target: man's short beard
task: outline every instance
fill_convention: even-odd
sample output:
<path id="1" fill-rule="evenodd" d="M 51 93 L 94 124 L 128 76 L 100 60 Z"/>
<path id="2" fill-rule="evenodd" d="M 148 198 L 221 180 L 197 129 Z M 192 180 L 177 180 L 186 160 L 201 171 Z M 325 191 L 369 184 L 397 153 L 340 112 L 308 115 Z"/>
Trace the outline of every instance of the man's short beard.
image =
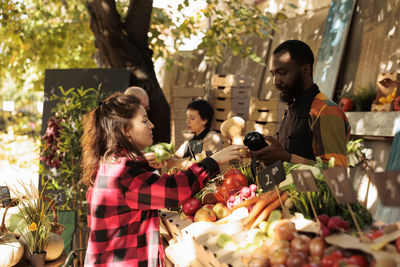
<path id="1" fill-rule="evenodd" d="M 289 105 L 293 104 L 296 98 L 300 96 L 302 90 L 301 90 L 303 86 L 303 78 L 300 72 L 298 75 L 296 75 L 295 79 L 292 85 L 288 87 L 283 87 L 285 92 L 282 96 L 282 94 L 279 94 L 281 100 Z M 277 88 L 278 90 L 280 89 L 278 88 Z"/>

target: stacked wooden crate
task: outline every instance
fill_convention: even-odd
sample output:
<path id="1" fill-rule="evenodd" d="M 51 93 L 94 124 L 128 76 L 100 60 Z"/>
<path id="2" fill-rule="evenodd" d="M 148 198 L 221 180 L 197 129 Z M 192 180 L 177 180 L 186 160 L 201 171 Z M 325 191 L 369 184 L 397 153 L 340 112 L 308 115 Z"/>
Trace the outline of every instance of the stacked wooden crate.
<path id="1" fill-rule="evenodd" d="M 187 138 L 188 140 L 192 135 L 184 130 L 187 129 L 186 121 L 186 117 L 187 105 L 194 99 L 199 97 L 203 97 L 205 93 L 204 87 L 180 87 L 176 86 L 171 88 L 171 98 L 170 102 L 171 110 L 171 130 L 172 134 L 171 138 L 177 149 Z"/>
<path id="2" fill-rule="evenodd" d="M 263 99 L 251 98 L 250 103 L 250 110 L 249 119 L 246 123 L 246 132 L 252 131 L 256 131 L 266 135 L 274 136 L 279 129 L 280 124 L 286 105 L 281 102 L 279 98 Z"/>
<path id="3" fill-rule="evenodd" d="M 213 75 L 211 83 L 212 90 L 211 103 L 214 108 L 214 118 L 212 124 L 212 128 L 219 131 L 221 125 L 223 121 L 234 116 L 239 116 L 246 120 L 249 118 L 249 110 L 251 91 L 254 82 L 252 76 L 242 75 L 234 75 L 231 74 L 227 75 Z"/>

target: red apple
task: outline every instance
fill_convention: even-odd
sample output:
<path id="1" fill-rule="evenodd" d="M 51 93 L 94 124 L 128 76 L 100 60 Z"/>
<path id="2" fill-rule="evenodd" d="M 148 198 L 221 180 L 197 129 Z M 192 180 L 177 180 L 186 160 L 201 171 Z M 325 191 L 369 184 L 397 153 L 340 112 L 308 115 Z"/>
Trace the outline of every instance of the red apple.
<path id="1" fill-rule="evenodd" d="M 214 205 L 213 210 L 217 217 L 217 219 L 221 219 L 229 215 L 229 209 L 226 204 L 222 203 L 218 203 Z"/>
<path id="2" fill-rule="evenodd" d="M 211 209 L 205 208 L 201 208 L 195 213 L 194 218 L 194 222 L 204 221 L 211 222 L 215 222 L 217 218 L 216 219 L 216 215 Z"/>
<path id="3" fill-rule="evenodd" d="M 340 100 L 339 105 L 339 107 L 343 109 L 342 110 L 346 112 L 349 111 L 353 110 L 354 106 L 354 102 L 350 98 L 344 97 Z"/>
<path id="4" fill-rule="evenodd" d="M 194 215 L 197 210 L 201 207 L 201 201 L 196 198 L 191 198 L 184 202 L 184 203 L 182 206 L 182 211 L 187 215 Z"/>
<path id="5" fill-rule="evenodd" d="M 396 111 L 400 111 L 400 96 L 398 96 L 394 101 L 394 110 Z"/>

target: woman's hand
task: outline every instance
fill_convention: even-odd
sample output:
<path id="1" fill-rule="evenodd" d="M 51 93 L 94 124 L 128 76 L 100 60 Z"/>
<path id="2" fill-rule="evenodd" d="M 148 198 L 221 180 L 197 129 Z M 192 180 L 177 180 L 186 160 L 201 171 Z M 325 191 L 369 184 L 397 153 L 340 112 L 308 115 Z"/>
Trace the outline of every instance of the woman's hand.
<path id="1" fill-rule="evenodd" d="M 238 160 L 243 157 L 240 151 L 242 149 L 247 149 L 247 147 L 242 145 L 231 145 L 217 152 L 211 156 L 219 165 L 227 163 L 232 160 Z"/>
<path id="2" fill-rule="evenodd" d="M 166 165 L 167 161 L 164 161 L 160 163 L 157 161 L 155 153 L 151 152 L 146 152 L 148 153 L 144 153 L 143 155 L 148 162 L 149 166 L 150 166 L 155 169 L 159 169 L 164 166 Z"/>

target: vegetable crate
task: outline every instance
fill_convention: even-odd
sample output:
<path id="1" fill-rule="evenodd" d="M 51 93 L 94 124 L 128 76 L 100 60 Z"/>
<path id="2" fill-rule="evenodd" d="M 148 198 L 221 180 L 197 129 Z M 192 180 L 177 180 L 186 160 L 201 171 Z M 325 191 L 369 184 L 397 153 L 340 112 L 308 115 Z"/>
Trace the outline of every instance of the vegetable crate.
<path id="1" fill-rule="evenodd" d="M 218 267 L 239 266 L 243 266 L 240 254 L 228 249 L 221 248 L 217 246 L 217 239 L 219 234 L 224 233 L 234 236 L 243 234 L 241 224 L 241 220 L 245 218 L 248 214 L 247 209 L 242 209 L 233 214 L 220 220 L 219 223 L 213 223 L 201 221 L 193 223 L 187 220 L 181 220 L 178 212 L 164 211 L 160 211 L 161 225 L 162 232 L 168 232 L 167 236 L 162 237 L 167 240 L 169 244 L 165 249 L 166 256 L 177 266 L 214 266 Z"/>
<path id="2" fill-rule="evenodd" d="M 245 119 L 249 119 L 249 111 L 250 99 L 249 97 L 231 98 L 223 97 L 219 97 L 213 96 L 211 99 L 211 103 L 214 108 L 214 118 L 222 121 L 227 119 L 233 116 L 239 116 Z"/>
<path id="3" fill-rule="evenodd" d="M 275 134 L 279 129 L 279 123 L 275 122 L 267 122 L 251 121 L 251 120 L 246 122 L 246 132 L 255 131 L 260 133 L 264 135 L 274 136 Z"/>
<path id="4" fill-rule="evenodd" d="M 235 74 L 222 75 L 214 74 L 211 81 L 211 86 L 214 87 L 220 87 L 218 86 L 225 87 L 252 87 L 254 84 L 254 79 L 253 77 L 241 74 L 233 75 Z"/>

